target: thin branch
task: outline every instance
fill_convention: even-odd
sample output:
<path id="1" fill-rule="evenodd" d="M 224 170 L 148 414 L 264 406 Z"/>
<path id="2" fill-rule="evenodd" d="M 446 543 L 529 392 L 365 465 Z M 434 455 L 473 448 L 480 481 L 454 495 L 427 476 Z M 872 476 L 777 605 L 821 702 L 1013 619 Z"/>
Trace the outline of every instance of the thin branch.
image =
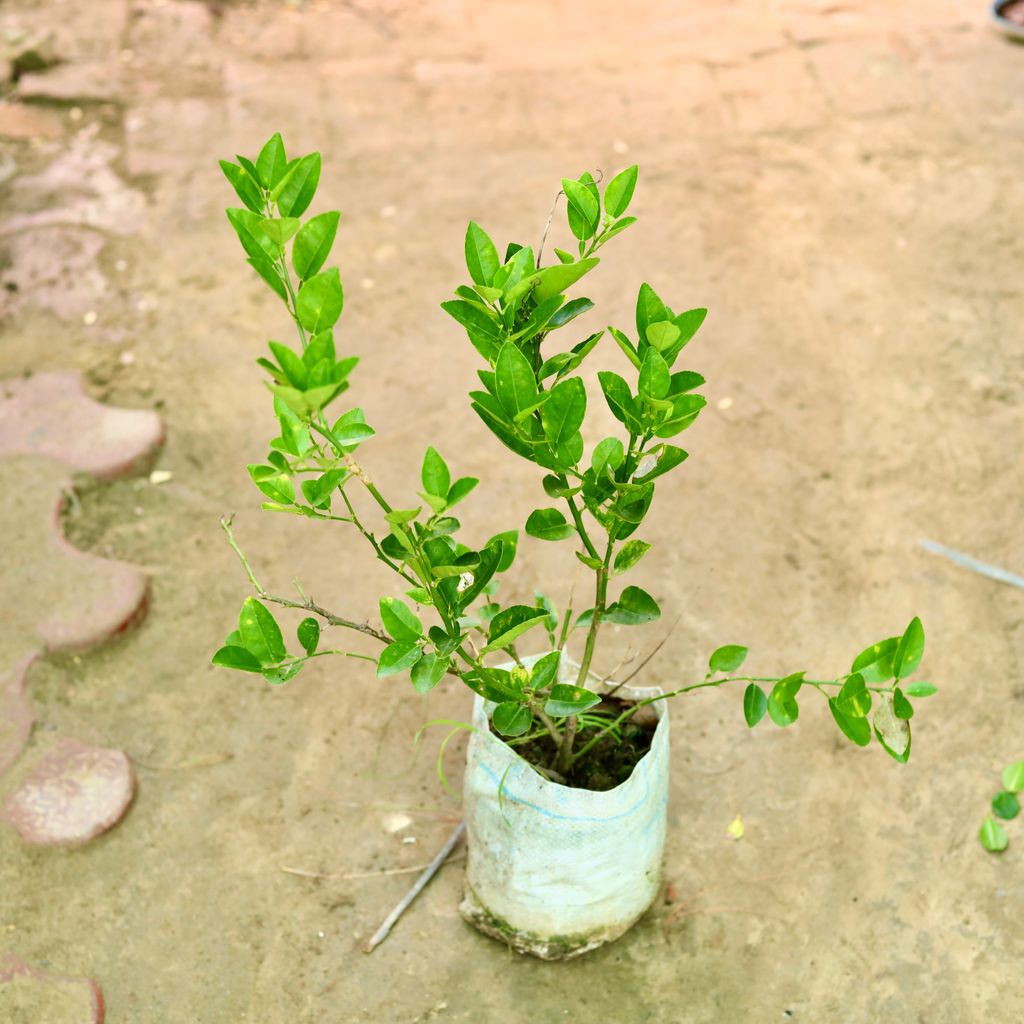
<path id="1" fill-rule="evenodd" d="M 221 516 L 220 524 L 226 535 L 230 546 L 243 565 L 249 580 L 259 597 L 284 607 L 308 611 L 320 617 L 331 625 L 347 628 L 369 635 L 385 644 L 392 644 L 392 640 L 387 634 L 374 628 L 365 622 L 359 623 L 334 614 L 307 597 L 300 602 L 273 595 L 267 592 L 256 578 L 246 556 L 235 539 L 232 528 L 233 516 Z"/>
<path id="2" fill-rule="evenodd" d="M 623 686 L 624 686 L 645 668 L 650 661 L 657 655 L 675 630 L 681 619 L 677 618 L 670 628 L 668 632 L 663 638 L 652 650 L 635 669 L 604 696 L 612 696 Z"/>
<path id="3" fill-rule="evenodd" d="M 553 221 L 559 198 L 565 193 L 561 189 L 556 195 L 549 213 L 538 249 L 536 260 L 536 268 L 540 268 L 543 251 L 549 231 Z"/>

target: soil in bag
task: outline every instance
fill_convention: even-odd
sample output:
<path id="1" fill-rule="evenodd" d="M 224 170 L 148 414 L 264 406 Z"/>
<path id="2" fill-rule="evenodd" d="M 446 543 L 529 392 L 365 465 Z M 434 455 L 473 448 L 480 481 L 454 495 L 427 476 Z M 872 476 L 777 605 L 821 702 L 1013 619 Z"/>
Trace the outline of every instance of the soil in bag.
<path id="1" fill-rule="evenodd" d="M 650 749 L 658 719 L 650 709 L 645 708 L 623 724 L 616 735 L 610 732 L 574 764 L 565 780 L 565 784 L 574 788 L 601 791 L 611 790 L 628 779 L 637 763 Z M 546 733 L 524 742 L 499 737 L 528 762 L 543 769 L 550 769 L 556 759 L 557 752 L 553 739 Z M 601 725 L 582 727 L 577 733 L 573 749 L 581 751 L 592 738 L 614 719 L 633 706 L 635 702 L 609 696 L 587 714 L 597 714 L 606 720 Z"/>

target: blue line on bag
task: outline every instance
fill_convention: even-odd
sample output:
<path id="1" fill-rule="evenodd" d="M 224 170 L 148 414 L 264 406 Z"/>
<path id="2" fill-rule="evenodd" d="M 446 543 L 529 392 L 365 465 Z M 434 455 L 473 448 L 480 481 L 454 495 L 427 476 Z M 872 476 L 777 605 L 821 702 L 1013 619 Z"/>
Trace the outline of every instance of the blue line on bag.
<path id="1" fill-rule="evenodd" d="M 609 817 L 595 817 L 559 814 L 517 797 L 507 791 L 507 787 L 504 791 L 504 798 L 521 805 L 530 808 L 547 817 L 560 820 L 591 823 L 600 823 L 618 820 L 629 816 L 635 813 L 647 799 L 650 789 L 649 771 L 643 770 L 644 792 L 640 799 L 631 807 L 622 813 Z M 482 762 L 478 765 L 496 784 L 500 785 L 500 778 L 487 765 Z"/>

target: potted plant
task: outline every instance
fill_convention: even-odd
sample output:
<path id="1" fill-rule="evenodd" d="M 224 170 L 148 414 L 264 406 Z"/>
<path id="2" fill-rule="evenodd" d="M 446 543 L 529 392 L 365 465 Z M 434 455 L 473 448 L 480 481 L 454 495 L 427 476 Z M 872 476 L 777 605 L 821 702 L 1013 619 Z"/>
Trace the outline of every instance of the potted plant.
<path id="1" fill-rule="evenodd" d="M 576 955 L 622 934 L 651 904 L 660 883 L 668 784 L 668 698 L 701 689 L 743 683 L 742 711 L 750 728 L 766 717 L 781 728 L 796 722 L 803 693 L 823 696 L 841 733 L 861 747 L 876 741 L 901 764 L 910 756 L 911 699 L 936 691 L 930 683 L 906 683 L 921 661 L 925 635 L 916 617 L 902 633 L 864 648 L 847 671 L 826 680 L 808 679 L 802 671 L 772 678 L 742 673 L 747 648 L 728 644 L 712 652 L 704 677 L 665 689 L 620 684 L 592 672 L 597 640 L 606 623 L 636 627 L 660 618 L 660 607 L 644 589 L 619 582 L 651 547 L 635 534 L 651 511 L 658 480 L 684 463 L 688 453 L 671 442 L 695 421 L 704 405 L 701 375 L 675 366 L 706 316 L 704 308 L 674 312 L 647 283 L 639 288 L 634 336 L 611 326 L 567 348 L 556 342 L 592 302 L 566 293 L 598 265 L 602 247 L 636 221 L 627 214 L 637 180 L 636 165 L 616 174 L 603 189 L 591 174 L 561 181 L 575 247 L 545 266 L 531 247 L 511 243 L 502 255 L 482 227 L 471 221 L 464 239 L 468 278 L 442 306 L 464 329 L 482 367 L 470 406 L 507 450 L 535 464 L 546 499 L 525 521 L 525 534 L 552 544 L 566 542 L 592 577 L 592 600 L 560 613 L 540 594 L 534 605 L 502 604 L 497 581 L 514 566 L 519 532 L 502 523 L 467 531 L 488 541 L 463 543 L 456 513 L 480 481 L 454 476 L 437 449 L 426 448 L 418 479 L 399 500 L 383 495 L 364 467 L 360 447 L 375 434 L 358 407 L 339 411 L 356 359 L 338 356 L 333 331 L 344 306 L 339 270 L 325 267 L 340 221 L 335 210 L 304 220 L 322 171 L 319 153 L 288 160 L 280 135 L 273 136 L 255 159 L 220 164 L 244 206 L 226 211 L 253 268 L 280 298 L 296 328 L 298 347 L 269 342 L 270 359 L 262 358 L 279 428 L 264 462 L 247 467 L 269 510 L 346 524 L 395 575 L 396 591 L 379 598 L 379 625 L 325 609 L 300 592 L 298 601 L 270 595 L 260 586 L 226 519 L 224 527 L 258 594 L 244 601 L 238 626 L 212 660 L 218 665 L 262 675 L 271 685 L 286 683 L 313 657 L 356 653 L 319 646 L 325 626 L 358 631 L 378 641 L 377 677 L 403 676 L 422 695 L 449 677 L 462 681 L 474 694 L 464 805 L 469 847 L 464 917 L 520 950 L 550 958 Z M 577 370 L 612 342 L 625 358 L 630 380 L 608 368 L 597 373 L 601 395 L 591 394 Z M 620 425 L 619 436 L 584 437 L 587 408 L 603 400 Z M 267 602 L 309 612 L 297 627 L 298 648 L 289 651 Z"/>

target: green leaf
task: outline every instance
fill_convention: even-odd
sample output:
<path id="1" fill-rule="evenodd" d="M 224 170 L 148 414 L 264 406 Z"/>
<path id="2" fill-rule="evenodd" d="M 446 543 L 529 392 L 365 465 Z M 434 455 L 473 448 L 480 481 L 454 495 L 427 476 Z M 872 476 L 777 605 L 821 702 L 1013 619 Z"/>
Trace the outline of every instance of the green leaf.
<path id="1" fill-rule="evenodd" d="M 554 682 L 557 676 L 561 655 L 561 651 L 554 651 L 539 659 L 532 667 L 531 672 L 530 685 L 537 691 L 545 689 Z"/>
<path id="2" fill-rule="evenodd" d="M 557 310 L 550 318 L 548 322 L 548 329 L 553 330 L 562 327 L 578 316 L 594 308 L 594 304 L 589 298 L 581 297 L 568 302 Z"/>
<path id="3" fill-rule="evenodd" d="M 642 426 L 635 414 L 632 394 L 628 385 L 622 377 L 610 371 L 599 371 L 598 376 L 600 385 L 612 414 L 632 432 L 638 434 L 642 432 Z"/>
<path id="4" fill-rule="evenodd" d="M 354 448 L 360 443 L 375 435 L 374 429 L 365 422 L 365 416 L 362 409 L 356 408 L 347 412 L 338 418 L 330 429 L 331 437 L 343 451 Z"/>
<path id="5" fill-rule="evenodd" d="M 492 723 L 496 731 L 501 735 L 513 737 L 522 735 L 528 732 L 532 724 L 533 717 L 528 707 L 514 701 L 507 701 L 497 705 L 492 714 Z"/>
<path id="6" fill-rule="evenodd" d="M 571 538 L 577 534 L 574 526 L 568 523 L 564 515 L 558 510 L 554 508 L 545 508 L 533 511 L 528 518 L 525 526 L 525 530 L 527 534 L 536 538 L 549 541 L 559 541 Z"/>
<path id="7" fill-rule="evenodd" d="M 678 340 L 680 333 L 679 328 L 669 321 L 659 321 L 649 325 L 646 332 L 646 339 L 652 347 L 660 353 L 669 348 Z"/>
<path id="8" fill-rule="evenodd" d="M 287 175 L 287 180 L 282 179 L 274 190 L 278 207 L 284 217 L 298 217 L 305 212 L 313 198 L 321 176 L 321 156 L 319 151 L 300 158 Z"/>
<path id="9" fill-rule="evenodd" d="M 1004 789 L 1012 793 L 1017 793 L 1024 790 L 1024 761 L 1018 761 L 1005 767 L 1002 773 L 1001 779 Z"/>
<path id="10" fill-rule="evenodd" d="M 555 718 L 562 718 L 582 713 L 600 703 L 602 699 L 600 695 L 586 689 L 571 684 L 559 683 L 553 686 L 544 708 L 545 714 Z"/>
<path id="11" fill-rule="evenodd" d="M 264 257 L 250 257 L 246 260 L 260 276 L 278 295 L 283 301 L 287 302 L 287 291 L 274 263 Z"/>
<path id="12" fill-rule="evenodd" d="M 301 357 L 288 347 L 275 341 L 270 341 L 268 345 L 289 382 L 296 388 L 303 391 L 306 387 L 309 375 L 309 369 Z"/>
<path id="13" fill-rule="evenodd" d="M 302 667 L 303 661 L 299 660 L 283 666 L 278 667 L 264 668 L 262 672 L 263 678 L 269 683 L 273 685 L 280 685 L 285 683 L 298 674 Z"/>
<path id="14" fill-rule="evenodd" d="M 262 665 L 275 664 L 286 658 L 286 650 L 281 631 L 272 614 L 263 604 L 254 598 L 250 597 L 245 599 L 239 616 L 239 631 L 245 648 L 257 658 Z"/>
<path id="15" fill-rule="evenodd" d="M 401 673 L 412 668 L 422 658 L 422 651 L 419 645 L 413 640 L 401 640 L 393 643 L 383 650 L 378 660 L 376 676 L 382 678 Z"/>
<path id="16" fill-rule="evenodd" d="M 538 393 L 536 380 L 530 363 L 513 342 L 506 342 L 502 346 L 498 354 L 495 366 L 495 385 L 498 401 L 507 414 L 514 418 L 519 412 L 532 406 L 537 400 Z"/>
<path id="17" fill-rule="evenodd" d="M 280 133 L 275 133 L 262 149 L 255 164 L 262 185 L 268 190 L 272 190 L 285 174 L 288 163 L 284 146 Z"/>
<path id="18" fill-rule="evenodd" d="M 471 477 L 463 477 L 458 479 L 453 483 L 448 491 L 446 498 L 447 505 L 450 507 L 464 499 L 479 483 L 479 479 Z"/>
<path id="19" fill-rule="evenodd" d="M 911 749 L 911 732 L 909 722 L 896 716 L 893 709 L 893 702 L 890 694 L 882 693 L 877 698 L 873 720 L 874 731 L 879 742 L 889 755 L 900 763 L 906 763 L 909 758 Z"/>
<path id="20" fill-rule="evenodd" d="M 923 655 L 925 643 L 924 630 L 919 618 L 914 617 L 901 638 L 894 657 L 893 668 L 896 679 L 902 679 L 912 674 L 918 667 Z"/>
<path id="21" fill-rule="evenodd" d="M 1003 791 L 996 795 L 993 799 L 991 805 L 993 813 L 998 817 L 1005 820 L 1013 820 L 1020 812 L 1020 803 L 1018 798 L 1013 792 Z"/>
<path id="22" fill-rule="evenodd" d="M 872 698 L 870 693 L 866 688 L 863 676 L 858 673 L 854 673 L 849 676 L 842 686 L 835 698 L 839 710 L 850 717 L 861 718 L 865 717 L 871 709 L 872 703 Z"/>
<path id="23" fill-rule="evenodd" d="M 329 254 L 337 233 L 341 214 L 337 211 L 330 211 L 313 217 L 302 226 L 295 238 L 291 256 L 294 269 L 303 281 L 312 277 L 321 269 Z"/>
<path id="24" fill-rule="evenodd" d="M 569 264 L 554 265 L 539 270 L 533 277 L 538 281 L 533 291 L 534 300 L 539 304 L 563 293 L 592 269 L 601 261 L 597 257 L 592 257 Z"/>
<path id="25" fill-rule="evenodd" d="M 262 188 L 263 184 L 258 170 L 253 162 L 247 158 L 236 154 L 236 158 L 239 164 L 246 172 L 254 182 Z"/>
<path id="26" fill-rule="evenodd" d="M 748 727 L 753 728 L 763 717 L 767 710 L 768 700 L 763 690 L 755 683 L 750 683 L 745 689 L 743 701 L 743 712 Z"/>
<path id="27" fill-rule="evenodd" d="M 1005 850 L 1008 845 L 1005 829 L 991 818 L 987 816 L 979 832 L 979 839 L 983 847 L 989 852 L 997 853 Z"/>
<path id="28" fill-rule="evenodd" d="M 482 548 L 479 553 L 480 560 L 478 566 L 472 571 L 473 583 L 463 591 L 455 595 L 460 608 L 468 608 L 478 596 L 482 593 L 497 570 L 502 556 L 502 548 L 500 544 L 489 544 Z"/>
<path id="29" fill-rule="evenodd" d="M 580 562 L 589 568 L 595 571 L 603 567 L 603 563 L 600 558 L 596 558 L 579 551 L 575 551 L 574 554 Z"/>
<path id="30" fill-rule="evenodd" d="M 714 651 L 709 660 L 709 669 L 713 672 L 731 672 L 741 667 L 748 653 L 748 648 L 740 645 L 724 645 Z"/>
<path id="31" fill-rule="evenodd" d="M 426 451 L 422 465 L 421 478 L 424 490 L 429 494 L 446 500 L 451 485 L 450 472 L 444 460 L 431 445 Z"/>
<path id="32" fill-rule="evenodd" d="M 590 239 L 596 232 L 600 216 L 599 203 L 588 187 L 579 181 L 562 179 L 562 188 L 567 198 L 570 211 L 569 221 L 571 230 L 576 237 L 582 240 Z M 574 211 L 576 216 L 571 216 Z"/>
<path id="33" fill-rule="evenodd" d="M 396 526 L 402 526 L 416 519 L 422 510 L 422 506 L 411 509 L 393 509 L 384 514 L 386 521 Z"/>
<path id="34" fill-rule="evenodd" d="M 329 329 L 337 322 L 342 312 L 344 297 L 338 268 L 331 268 L 304 281 L 297 296 L 296 315 L 301 325 L 313 335 Z"/>
<path id="35" fill-rule="evenodd" d="M 465 254 L 466 262 L 471 278 L 476 285 L 491 286 L 495 273 L 501 265 L 495 245 L 486 232 L 474 221 L 469 221 L 465 238 Z"/>
<path id="36" fill-rule="evenodd" d="M 617 218 L 625 212 L 629 205 L 633 196 L 638 176 L 638 165 L 632 165 L 619 173 L 611 180 L 606 188 L 604 196 L 604 203 L 606 211 L 612 218 Z"/>
<path id="37" fill-rule="evenodd" d="M 265 259 L 273 263 L 281 256 L 281 246 L 268 236 L 263 228 L 263 218 L 249 210 L 228 208 L 226 214 L 242 245 L 249 256 L 255 259 Z"/>
<path id="38" fill-rule="evenodd" d="M 603 245 L 608 241 L 628 228 L 637 221 L 637 217 L 629 216 L 618 219 L 609 229 L 603 233 L 602 238 L 598 246 L 599 247 Z"/>
<path id="39" fill-rule="evenodd" d="M 639 539 L 631 539 L 624 544 L 616 554 L 613 563 L 613 574 L 621 574 L 632 568 L 644 555 L 651 548 L 650 544 Z"/>
<path id="40" fill-rule="evenodd" d="M 771 693 L 778 703 L 785 704 L 795 698 L 802 686 L 805 673 L 801 671 L 787 676 L 779 680 L 774 686 Z"/>
<path id="41" fill-rule="evenodd" d="M 332 496 L 339 483 L 347 477 L 348 471 L 344 469 L 336 469 L 328 471 L 317 478 L 312 478 L 304 480 L 301 485 L 302 492 L 310 506 L 315 508 L 330 509 Z"/>
<path id="42" fill-rule="evenodd" d="M 867 683 L 884 683 L 893 677 L 893 661 L 899 642 L 899 637 L 892 637 L 875 644 L 862 651 L 854 660 L 851 667 L 851 672 L 859 672 Z"/>
<path id="43" fill-rule="evenodd" d="M 414 689 L 420 693 L 427 693 L 437 685 L 447 672 L 450 662 L 450 657 L 431 652 L 425 654 L 416 662 L 411 671 L 411 679 Z"/>
<path id="44" fill-rule="evenodd" d="M 658 425 L 655 431 L 656 436 L 660 438 L 668 438 L 674 436 L 692 425 L 700 412 L 706 405 L 706 399 L 699 395 L 685 394 L 672 400 L 672 410 L 668 417 Z"/>
<path id="45" fill-rule="evenodd" d="M 573 377 L 557 384 L 547 393 L 550 397 L 541 409 L 541 419 L 545 435 L 559 461 L 573 464 L 579 460 L 563 459 L 566 447 L 578 433 L 585 417 L 587 401 L 585 388 L 581 378 Z"/>
<path id="46" fill-rule="evenodd" d="M 653 460 L 653 465 L 648 465 L 647 456 L 642 460 L 634 477 L 634 483 L 646 483 L 674 469 L 688 458 L 688 453 L 682 449 L 666 443 L 659 446 L 655 453 L 654 449 L 648 454 Z"/>
<path id="47" fill-rule="evenodd" d="M 300 644 L 308 655 L 313 655 L 317 648 L 320 636 L 320 626 L 318 620 L 311 617 L 307 617 L 301 621 L 297 629 L 297 637 Z"/>
<path id="48" fill-rule="evenodd" d="M 667 321 L 671 319 L 671 312 L 650 285 L 645 282 L 639 288 L 636 309 L 636 325 L 638 338 L 643 339 L 647 337 L 647 329 L 649 324 L 660 321 Z"/>
<path id="49" fill-rule="evenodd" d="M 608 330 L 620 348 L 637 370 L 641 367 L 642 363 L 636 349 L 626 335 L 621 331 L 616 328 L 609 326 Z"/>
<path id="50" fill-rule="evenodd" d="M 299 228 L 300 223 L 297 218 L 263 218 L 261 225 L 262 229 L 267 236 L 282 246 L 292 237 Z"/>
<path id="51" fill-rule="evenodd" d="M 243 646 L 228 645 L 220 648 L 213 656 L 212 663 L 217 666 L 258 673 L 262 671 L 262 665 L 258 659 Z"/>
<path id="52" fill-rule="evenodd" d="M 523 605 L 514 605 L 498 613 L 491 621 L 488 632 L 488 644 L 481 650 L 481 655 L 505 648 L 526 631 L 542 623 L 547 614 L 545 610 Z"/>
<path id="53" fill-rule="evenodd" d="M 416 641 L 422 636 L 424 631 L 421 621 L 404 602 L 399 599 L 390 597 L 382 597 L 379 602 L 380 615 L 387 631 L 395 641 Z"/>
<path id="54" fill-rule="evenodd" d="M 637 625 L 656 620 L 661 616 L 660 608 L 652 597 L 639 587 L 631 586 L 625 588 L 617 601 L 608 608 L 604 615 L 605 620 L 622 625 Z"/>
<path id="55" fill-rule="evenodd" d="M 668 365 L 656 349 L 652 346 L 647 349 L 640 371 L 638 387 L 640 394 L 644 397 L 659 400 L 665 398 L 669 390 L 670 376 Z"/>
<path id="56" fill-rule="evenodd" d="M 679 353 L 692 338 L 706 318 L 707 310 L 703 308 L 686 311 L 673 318 L 672 322 L 680 331 L 679 338 L 662 352 L 670 366 L 677 357 Z"/>
<path id="57" fill-rule="evenodd" d="M 893 711 L 897 718 L 909 720 L 913 717 L 914 709 L 911 703 L 904 695 L 898 686 L 893 689 Z"/>
<path id="58" fill-rule="evenodd" d="M 225 176 L 235 191 L 239 198 L 248 209 L 258 214 L 262 214 L 264 207 L 263 196 L 260 187 L 242 167 L 224 160 L 220 160 L 219 164 Z"/>
<path id="59" fill-rule="evenodd" d="M 625 452 L 623 444 L 618 438 L 610 437 L 604 439 L 596 445 L 592 455 L 591 464 L 595 477 L 600 481 L 607 479 L 607 470 L 615 471 L 621 466 L 625 458 Z"/>
<path id="60" fill-rule="evenodd" d="M 908 696 L 919 698 L 927 697 L 938 692 L 938 688 L 932 683 L 923 681 L 919 681 L 910 684 L 903 689 Z"/>
<path id="61" fill-rule="evenodd" d="M 799 708 L 796 700 L 791 700 L 782 704 L 769 695 L 767 703 L 768 715 L 777 726 L 784 728 L 794 723 L 799 715 Z"/>
<path id="62" fill-rule="evenodd" d="M 864 747 L 869 746 L 871 739 L 871 729 L 866 717 L 853 717 L 840 710 L 835 699 L 831 697 L 828 701 L 829 708 L 838 727 L 850 740 L 859 746 Z"/>

